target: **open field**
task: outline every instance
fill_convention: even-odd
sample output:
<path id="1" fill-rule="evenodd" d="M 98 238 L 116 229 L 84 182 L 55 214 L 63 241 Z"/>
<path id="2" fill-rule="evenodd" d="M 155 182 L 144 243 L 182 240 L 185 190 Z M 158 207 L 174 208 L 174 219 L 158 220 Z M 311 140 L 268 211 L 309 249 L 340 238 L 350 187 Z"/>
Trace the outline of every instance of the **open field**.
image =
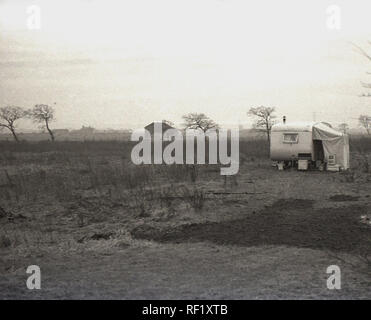
<path id="1" fill-rule="evenodd" d="M 0 298 L 53 298 L 184 299 L 265 299 L 270 298 L 371 299 L 371 265 L 371 140 L 365 138 L 351 140 L 351 169 L 346 172 L 299 172 L 295 170 L 278 171 L 272 167 L 267 155 L 265 141 L 240 141 L 240 171 L 236 177 L 222 178 L 217 165 L 191 166 L 181 165 L 167 166 L 159 165 L 135 166 L 130 162 L 131 143 L 117 141 L 34 143 L 22 143 L 0 142 L 0 208 Z M 42 275 L 42 289 L 30 291 L 26 287 L 26 267 L 32 264 L 40 265 Z M 328 290 L 326 286 L 326 267 L 337 264 L 342 270 L 342 290 Z"/>

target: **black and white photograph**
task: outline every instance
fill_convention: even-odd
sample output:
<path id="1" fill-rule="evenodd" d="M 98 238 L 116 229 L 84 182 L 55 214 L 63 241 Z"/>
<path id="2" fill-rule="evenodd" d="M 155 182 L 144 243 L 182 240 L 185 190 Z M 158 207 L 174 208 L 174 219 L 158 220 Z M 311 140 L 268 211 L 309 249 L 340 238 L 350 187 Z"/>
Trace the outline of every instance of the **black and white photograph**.
<path id="1" fill-rule="evenodd" d="M 207 316 L 232 317 L 232 301 L 263 300 L 371 300 L 371 1 L 355 0 L 272 1 L 210 0 L 0 0 L 0 300 L 141 300 L 136 316 L 145 319 Z"/>

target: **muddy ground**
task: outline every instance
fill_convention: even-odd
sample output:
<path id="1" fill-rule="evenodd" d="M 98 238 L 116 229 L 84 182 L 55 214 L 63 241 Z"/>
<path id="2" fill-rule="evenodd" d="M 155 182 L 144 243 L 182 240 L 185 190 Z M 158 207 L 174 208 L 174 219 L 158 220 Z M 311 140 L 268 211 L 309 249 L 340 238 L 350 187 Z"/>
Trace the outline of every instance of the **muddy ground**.
<path id="1" fill-rule="evenodd" d="M 158 229 L 150 226 L 139 226 L 132 231 L 132 235 L 136 238 L 166 243 L 203 242 L 210 242 L 220 245 L 231 245 L 248 247 L 270 245 L 286 246 L 351 253 L 358 253 L 371 254 L 369 226 L 360 223 L 360 216 L 366 215 L 369 209 L 365 206 L 352 206 L 337 208 L 331 208 L 313 209 L 313 201 L 298 199 L 287 199 L 278 201 L 262 211 L 252 213 L 241 219 L 219 222 L 208 222 L 200 224 L 188 224 L 173 228 Z"/>

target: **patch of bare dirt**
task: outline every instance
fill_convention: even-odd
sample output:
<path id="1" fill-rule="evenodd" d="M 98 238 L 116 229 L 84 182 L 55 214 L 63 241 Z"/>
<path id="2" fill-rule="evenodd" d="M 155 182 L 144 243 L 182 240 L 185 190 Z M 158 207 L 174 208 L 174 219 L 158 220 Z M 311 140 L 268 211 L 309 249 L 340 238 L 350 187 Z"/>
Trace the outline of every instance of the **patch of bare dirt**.
<path id="1" fill-rule="evenodd" d="M 359 201 L 357 200 L 361 197 L 357 196 L 348 195 L 342 194 L 338 194 L 340 195 L 334 195 L 329 198 L 332 201 L 338 202 L 349 201 Z"/>
<path id="2" fill-rule="evenodd" d="M 187 224 L 172 228 L 159 229 L 148 225 L 142 225 L 132 230 L 132 236 L 136 238 L 172 243 L 195 242 L 210 242 L 218 244 L 243 246 L 282 245 L 323 250 L 340 251 L 350 253 L 370 254 L 371 232 L 370 228 L 360 222 L 360 216 L 367 212 L 366 206 L 357 206 L 312 210 L 313 200 L 294 200 L 279 200 L 271 206 L 257 213 L 249 213 L 245 218 L 219 222 L 210 222 L 198 224 Z"/>

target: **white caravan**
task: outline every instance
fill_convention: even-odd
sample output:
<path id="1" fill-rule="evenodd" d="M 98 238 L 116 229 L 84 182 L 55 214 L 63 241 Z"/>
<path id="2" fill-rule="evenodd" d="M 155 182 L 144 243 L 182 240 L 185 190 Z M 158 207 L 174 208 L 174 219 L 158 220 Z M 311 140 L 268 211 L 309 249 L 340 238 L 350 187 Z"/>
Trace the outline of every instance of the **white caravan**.
<path id="1" fill-rule="evenodd" d="M 302 163 L 312 166 L 319 167 L 324 164 L 328 170 L 338 171 L 339 170 L 345 170 L 349 168 L 349 140 L 347 135 L 332 128 L 330 124 L 323 122 L 297 122 L 287 123 L 283 123 L 273 125 L 271 131 L 270 157 L 280 165 L 298 165 L 300 170 Z"/>

